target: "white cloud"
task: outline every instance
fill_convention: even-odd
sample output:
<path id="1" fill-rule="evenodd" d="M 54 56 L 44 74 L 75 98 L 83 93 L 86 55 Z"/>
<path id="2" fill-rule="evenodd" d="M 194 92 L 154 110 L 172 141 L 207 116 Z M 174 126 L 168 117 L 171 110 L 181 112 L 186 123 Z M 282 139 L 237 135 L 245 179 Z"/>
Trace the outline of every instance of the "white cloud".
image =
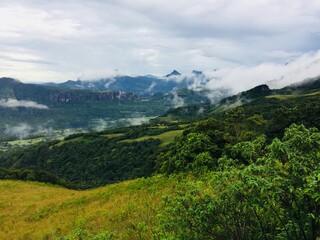
<path id="1" fill-rule="evenodd" d="M 314 77 L 320 76 L 320 51 L 306 53 L 300 56 L 286 64 L 265 63 L 251 67 L 244 66 L 232 68 L 226 68 L 211 72 L 206 72 L 206 76 L 210 76 L 211 80 L 205 85 L 210 89 L 227 88 L 233 90 L 233 93 L 237 93 L 254 87 L 261 84 L 267 84 L 272 88 L 279 88 Z"/>
<path id="2" fill-rule="evenodd" d="M 32 126 L 29 125 L 25 123 L 21 123 L 21 124 L 14 126 L 6 126 L 6 128 L 4 134 L 7 135 L 19 137 L 19 139 L 23 139 L 28 137 L 32 132 L 33 130 Z"/>
<path id="3" fill-rule="evenodd" d="M 0 56 L 0 75 L 16 77 L 24 81 L 63 81 L 76 78 L 88 72 L 103 72 L 107 69 L 116 69 L 133 74 L 154 74 L 163 75 L 174 69 L 184 72 L 189 72 L 193 69 L 210 70 L 217 68 L 245 68 L 260 65 L 265 62 L 283 63 L 304 53 L 320 49 L 320 5 L 318 0 L 224 0 L 177 0 L 173 2 L 168 0 L 157 1 L 141 0 L 122 0 L 116 1 L 84 0 L 74 1 L 17 0 L 13 1 L 0 1 L 0 12 L 2 19 L 0 26 L 0 38 L 1 52 L 6 52 L 7 56 Z"/>
<path id="4" fill-rule="evenodd" d="M 53 130 L 51 127 L 45 126 L 45 125 L 49 124 L 47 123 L 43 125 L 32 126 L 26 123 L 20 123 L 16 125 L 6 125 L 6 127 L 4 131 L 5 136 L 6 135 L 18 137 L 20 139 L 25 139 L 31 136 L 31 135 L 35 136 L 38 135 L 42 135 L 49 136 L 53 134 Z"/>
<path id="5" fill-rule="evenodd" d="M 27 108 L 44 109 L 49 109 L 48 106 L 31 101 L 27 100 L 23 100 L 9 99 L 0 99 L 0 107 L 10 108 L 23 107 Z"/>
<path id="6" fill-rule="evenodd" d="M 102 70 L 98 69 L 89 69 L 91 70 L 86 70 L 79 76 L 78 77 L 79 80 L 90 81 L 101 80 L 99 79 L 106 78 L 113 78 L 120 75 L 125 74 L 121 72 L 119 72 L 116 68 L 115 70 L 107 69 Z M 111 82 L 110 83 L 111 85 Z"/>
<path id="7" fill-rule="evenodd" d="M 178 96 L 177 92 L 175 91 L 170 92 L 173 94 L 173 98 L 172 101 L 174 108 L 176 108 L 181 107 L 185 105 L 184 99 Z"/>
<path id="8" fill-rule="evenodd" d="M 10 36 L 14 38 L 23 38 L 27 36 L 30 38 L 44 38 L 48 41 L 67 39 L 69 37 L 78 37 L 87 33 L 83 26 L 74 19 L 68 18 L 63 12 L 53 11 L 49 8 L 42 9 L 34 5 L 26 5 L 18 4 L 10 5 L 0 6 L 0 15 L 3 17 L 0 25 L 0 32 L 1 36 Z"/>

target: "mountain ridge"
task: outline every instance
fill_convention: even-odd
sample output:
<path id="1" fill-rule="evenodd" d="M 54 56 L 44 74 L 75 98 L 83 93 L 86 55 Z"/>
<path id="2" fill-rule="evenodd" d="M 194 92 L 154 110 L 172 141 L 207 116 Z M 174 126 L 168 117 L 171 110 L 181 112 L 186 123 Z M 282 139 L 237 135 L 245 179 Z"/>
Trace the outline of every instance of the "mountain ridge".
<path id="1" fill-rule="evenodd" d="M 184 76 L 179 72 L 177 70 L 173 70 L 172 72 L 162 77 L 153 76 L 153 75 L 134 76 L 120 75 L 93 80 L 83 80 L 79 79 L 75 80 L 69 80 L 65 82 L 61 83 L 43 83 L 46 85 L 53 86 L 57 86 L 62 88 L 71 89 L 76 89 L 99 90 L 119 90 L 127 92 L 131 92 L 142 95 L 145 94 L 153 94 L 163 92 L 170 92 L 178 88 L 184 88 L 188 87 L 197 80 Z M 203 77 L 203 72 L 194 70 L 192 74 L 194 78 Z M 177 76 L 179 79 L 177 82 Z"/>
<path id="2" fill-rule="evenodd" d="M 41 103 L 67 103 L 84 102 L 93 101 L 91 102 L 100 101 L 127 100 L 133 101 L 134 100 L 140 100 L 141 98 L 135 94 L 131 93 L 127 93 L 122 91 L 101 91 L 79 90 L 75 91 L 71 89 L 60 88 L 57 86 L 49 86 L 37 84 L 31 84 L 23 83 L 14 79 L 10 78 L 0 78 L 0 98 L 8 99 L 8 98 L 20 100 L 30 100 L 35 101 Z"/>

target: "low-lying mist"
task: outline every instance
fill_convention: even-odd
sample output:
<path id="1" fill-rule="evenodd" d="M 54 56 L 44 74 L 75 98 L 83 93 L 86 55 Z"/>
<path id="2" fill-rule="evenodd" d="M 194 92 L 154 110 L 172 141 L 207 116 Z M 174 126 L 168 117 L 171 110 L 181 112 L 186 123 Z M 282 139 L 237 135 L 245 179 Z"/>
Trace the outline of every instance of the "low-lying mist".
<path id="1" fill-rule="evenodd" d="M 23 107 L 27 108 L 44 109 L 49 109 L 49 107 L 45 105 L 37 103 L 37 102 L 26 100 L 19 100 L 8 98 L 10 99 L 0 99 L 0 107 L 10 108 Z"/>

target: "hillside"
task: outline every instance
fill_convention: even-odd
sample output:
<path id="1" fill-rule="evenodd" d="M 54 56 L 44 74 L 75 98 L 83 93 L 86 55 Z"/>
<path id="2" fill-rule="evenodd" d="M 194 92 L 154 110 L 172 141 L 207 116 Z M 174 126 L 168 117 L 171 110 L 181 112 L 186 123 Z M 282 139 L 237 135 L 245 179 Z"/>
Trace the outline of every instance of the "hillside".
<path id="1" fill-rule="evenodd" d="M 14 240 L 19 239 L 57 239 L 60 237 L 70 236 L 67 238 L 60 238 L 63 239 L 150 239 L 152 234 L 151 227 L 156 225 L 157 220 L 155 218 L 158 211 L 163 207 L 161 201 L 162 196 L 170 193 L 176 184 L 178 180 L 161 177 L 160 176 L 149 179 L 138 179 L 88 191 L 80 191 L 68 190 L 60 187 L 37 183 L 16 181 L 8 181 L 0 180 L 0 188 L 1 192 L 0 199 L 0 239 Z"/>
<path id="2" fill-rule="evenodd" d="M 154 160 L 159 152 L 163 150 L 178 137 L 183 133 L 183 126 L 175 125 L 170 126 L 164 125 L 142 125 L 142 126 L 113 129 L 108 130 L 98 133 L 77 134 L 71 135 L 60 141 L 57 140 L 36 144 L 29 147 L 8 151 L 0 155 L 0 178 L 15 179 L 44 181 L 54 183 L 64 182 L 63 186 L 69 186 L 75 188 L 90 188 L 134 178 L 150 176 L 155 170 L 155 164 Z M 31 173 L 18 170 L 11 172 L 1 171 L 1 167 L 8 169 L 28 169 Z M 46 171 L 49 175 L 45 175 Z"/>
<path id="3" fill-rule="evenodd" d="M 211 137 L 210 141 L 218 143 L 211 155 L 218 159 L 229 145 L 240 139 L 249 140 L 260 134 L 264 134 L 270 142 L 274 137 L 281 138 L 285 129 L 294 123 L 303 124 L 308 127 L 320 127 L 320 98 L 312 89 L 312 94 L 288 95 L 274 95 L 278 90 L 271 90 L 266 86 L 262 85 L 232 97 L 221 100 L 219 104 L 213 105 L 203 104 L 174 109 L 169 111 L 163 116 L 153 119 L 150 123 L 137 126 L 111 129 L 100 132 L 70 135 L 63 140 L 49 141 L 33 145 L 27 148 L 18 149 L 6 152 L 0 155 L 0 167 L 11 169 L 26 169 L 30 171 L 36 171 L 33 178 L 27 177 L 28 173 L 8 173 L 10 179 L 24 179 L 31 180 L 51 178 L 50 174 L 59 179 L 46 180 L 53 183 L 66 181 L 65 186 L 72 186 L 76 188 L 90 188 L 139 177 L 147 177 L 159 170 L 158 161 L 160 156 L 168 151 L 170 144 L 174 143 L 175 137 L 183 141 L 186 133 L 194 130 L 194 126 L 204 121 L 210 122 L 208 128 L 200 131 Z M 234 103 L 242 101 L 244 105 L 240 108 Z M 49 173 L 48 178 L 38 171 L 44 171 Z M 211 136 L 211 130 L 216 132 Z"/>
<path id="4" fill-rule="evenodd" d="M 177 71 L 173 70 L 171 73 L 167 74 L 163 77 L 159 77 L 151 75 L 141 76 L 132 76 L 118 75 L 113 77 L 109 77 L 95 80 L 69 80 L 65 82 L 57 84 L 53 83 L 46 83 L 46 85 L 52 86 L 56 86 L 62 88 L 68 89 L 93 90 L 118 90 L 126 92 L 132 92 L 140 95 L 160 93 L 167 93 L 179 88 L 186 88 L 191 85 L 195 82 L 205 77 L 200 71 L 193 71 L 189 77 L 183 76 Z M 176 78 L 180 78 L 177 80 Z"/>
<path id="5" fill-rule="evenodd" d="M 308 129 L 301 125 L 293 125 L 286 130 L 282 139 L 274 139 L 269 145 L 263 136 L 257 136 L 254 140 L 242 141 L 237 140 L 219 159 L 210 158 L 211 146 L 208 142 L 212 133 L 206 135 L 198 131 L 215 122 L 202 122 L 194 130 L 186 135 L 183 146 L 180 141 L 164 156 L 161 169 L 166 174 L 119 183 L 88 191 L 77 191 L 36 183 L 0 180 L 1 193 L 0 198 L 0 238 L 5 239 L 197 239 L 234 239 L 239 235 L 243 239 L 280 239 L 285 238 L 296 239 L 317 239 L 320 235 L 319 229 L 320 212 L 319 177 L 320 161 L 319 157 L 320 145 L 320 132 L 315 129 Z"/>
<path id="6" fill-rule="evenodd" d="M 31 183 L 0 181 L 4 195 L 0 195 L 0 213 L 4 234 L 17 234 L 23 238 L 70 239 L 240 239 L 318 239 L 320 235 L 320 135 L 320 107 L 319 88 L 302 85 L 294 93 L 281 90 L 271 90 L 266 86 L 262 85 L 221 101 L 215 105 L 201 104 L 176 109 L 143 125 L 110 129 L 99 132 L 74 134 L 59 140 L 46 142 L 19 149 L 2 152 L 0 156 L 0 178 L 40 181 L 57 184 L 74 189 L 91 188 L 111 184 L 107 186 L 81 192 Z M 40 195 L 34 195 L 33 188 Z M 8 205 L 7 195 L 12 203 Z M 141 177 L 147 178 L 127 181 Z M 44 186 L 42 190 L 35 186 Z M 13 204 L 20 200 L 22 204 Z"/>

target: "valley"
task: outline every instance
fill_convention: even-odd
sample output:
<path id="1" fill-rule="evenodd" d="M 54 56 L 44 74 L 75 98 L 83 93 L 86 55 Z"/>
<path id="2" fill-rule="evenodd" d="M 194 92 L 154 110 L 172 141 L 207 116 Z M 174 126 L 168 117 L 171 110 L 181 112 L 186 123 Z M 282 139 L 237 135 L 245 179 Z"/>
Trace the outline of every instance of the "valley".
<path id="1" fill-rule="evenodd" d="M 16 0 L 0 2 L 0 240 L 320 240 L 320 0 L 262 1 L 236 0 L 134 1 L 70 0 Z"/>
<path id="2" fill-rule="evenodd" d="M 197 92 L 186 89 L 178 89 L 171 92 L 157 92 L 150 95 L 138 95 L 133 93 L 116 90 L 99 91 L 95 90 L 76 90 L 50 86 L 30 84 L 24 84 L 16 80 L 3 77 L 0 81 L 0 140 L 4 143 L 11 140 L 42 137 L 55 139 L 54 138 L 66 136 L 68 133 L 75 132 L 99 131 L 108 128 L 140 124 L 148 121 L 164 113 L 169 109 L 175 106 L 187 105 L 205 102 L 210 102 L 209 98 L 201 92 Z"/>
<path id="3" fill-rule="evenodd" d="M 21 142 L 11 142 L 12 147 L 8 148 L 0 154 L 0 204 L 1 237 L 7 239 L 187 239 L 232 239 L 234 234 L 245 234 L 249 240 L 258 235 L 272 239 L 284 236 L 297 240 L 305 235 L 307 240 L 319 235 L 319 192 L 320 112 L 318 78 L 306 84 L 271 90 L 265 84 L 230 97 L 225 98 L 213 104 L 199 103 L 173 109 L 140 125 L 109 128 L 98 131 L 74 133 L 64 137 L 42 141 L 36 138 L 23 147 Z M 242 224 L 250 226 L 244 230 Z"/>

